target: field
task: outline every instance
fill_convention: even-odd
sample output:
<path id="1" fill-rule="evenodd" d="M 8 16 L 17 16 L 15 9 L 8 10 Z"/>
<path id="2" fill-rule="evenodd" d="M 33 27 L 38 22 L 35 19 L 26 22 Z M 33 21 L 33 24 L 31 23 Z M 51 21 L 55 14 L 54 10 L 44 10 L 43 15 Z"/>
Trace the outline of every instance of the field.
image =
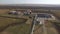
<path id="1" fill-rule="evenodd" d="M 30 33 L 30 29 L 31 25 L 27 24 L 26 23 L 27 19 L 22 18 L 16 19 L 18 18 L 14 19 L 16 18 L 12 18 L 0 17 L 0 34 L 6 34 L 4 33 L 8 34 L 9 31 L 9 34 L 12 33 L 10 34 L 26 34 Z M 15 32 L 16 32 L 17 33 L 15 33 Z"/>
<path id="2" fill-rule="evenodd" d="M 33 20 L 28 18 L 30 17 L 28 17 L 24 16 L 20 18 L 16 18 L 16 15 L 9 15 L 6 13 L 10 10 L 8 9 L 0 9 L 0 34 L 30 34 L 31 28 L 31 22 Z M 38 34 L 37 33 L 39 34 L 42 33 L 40 34 L 44 33 L 40 30 L 42 30 L 42 27 L 39 25 L 37 25 L 35 30 L 34 33 L 34 34 Z M 52 13 L 57 17 L 55 18 L 60 18 L 60 11 L 55 11 L 57 12 L 52 11 Z M 60 22 L 52 21 L 54 22 L 50 22 L 55 25 L 56 25 L 56 29 L 60 30 L 57 28 L 60 27 Z M 46 25 L 48 26 L 49 33 L 50 31 L 49 29 L 50 27 L 51 26 L 51 28 L 53 28 L 50 24 L 50 26 Z M 41 13 L 45 13 L 43 12 L 41 11 Z M 30 22 L 29 20 L 30 20 L 31 20 Z M 7 17 L 6 18 L 6 16 L 7 16 Z M 20 17 L 20 16 L 19 15 L 19 17 Z M 24 18 L 23 19 L 23 17 L 24 17 Z M 60 21 L 60 20 L 59 19 L 59 21 Z M 54 30 L 55 29 L 53 29 L 53 30 Z M 52 31 L 52 30 L 51 29 L 51 31 Z"/>
<path id="3" fill-rule="evenodd" d="M 19 16 L 18 19 L 16 15 L 8 15 L 8 13 L 7 13 L 9 11 L 9 9 L 0 9 L 0 34 L 30 34 L 31 24 L 27 22 L 29 22 L 30 19 L 28 21 L 28 17 L 25 16 L 21 17 Z M 27 23 L 28 23 L 28 24 Z"/>
<path id="4" fill-rule="evenodd" d="M 7 34 L 9 33 L 10 34 L 29 34 L 30 32 L 30 25 L 26 24 L 23 24 L 19 25 L 11 26 L 6 29 L 1 33 L 4 33 L 5 34 L 4 32 L 8 32 L 6 33 Z"/>

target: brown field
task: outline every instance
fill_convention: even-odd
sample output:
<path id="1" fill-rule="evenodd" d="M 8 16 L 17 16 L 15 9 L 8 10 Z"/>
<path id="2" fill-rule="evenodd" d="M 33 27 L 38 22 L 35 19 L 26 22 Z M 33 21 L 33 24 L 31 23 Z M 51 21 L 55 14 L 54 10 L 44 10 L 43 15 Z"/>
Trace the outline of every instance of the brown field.
<path id="1" fill-rule="evenodd" d="M 0 9 L 0 14 L 4 14 L 8 12 L 6 11 L 9 11 L 9 9 Z"/>
<path id="2" fill-rule="evenodd" d="M 60 11 L 54 11 L 56 12 L 52 11 L 52 14 L 53 12 L 56 16 L 60 17 Z"/>

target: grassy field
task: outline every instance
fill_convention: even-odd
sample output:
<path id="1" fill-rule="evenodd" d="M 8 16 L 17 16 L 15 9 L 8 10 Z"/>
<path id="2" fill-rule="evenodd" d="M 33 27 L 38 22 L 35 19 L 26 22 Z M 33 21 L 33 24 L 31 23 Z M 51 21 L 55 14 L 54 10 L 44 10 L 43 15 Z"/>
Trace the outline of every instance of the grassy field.
<path id="1" fill-rule="evenodd" d="M 11 32 L 9 34 L 11 33 L 12 34 L 27 34 L 31 31 L 30 30 L 31 25 L 24 23 L 28 20 L 23 18 L 18 19 L 8 18 L 0 17 L 0 32 L 2 32 L 2 34 L 4 34 L 4 30 L 5 32 L 7 34 L 6 32 Z"/>
<path id="2" fill-rule="evenodd" d="M 22 18 L 18 19 L 13 18 L 9 18 L 5 17 L 4 19 L 4 17 L 0 17 L 0 31 L 1 33 L 0 34 L 29 34 L 30 32 L 30 30 L 31 24 L 28 24 L 24 23 L 28 20 L 25 18 L 26 19 Z M 10 10 L 8 9 L 0 9 L 0 16 L 7 16 L 12 17 L 10 16 L 15 17 L 17 15 L 8 15 L 8 13 L 6 13 Z M 51 12 L 55 14 L 53 15 L 55 15 L 60 18 L 60 11 L 53 12 L 53 11 Z M 53 23 L 57 23 L 60 28 L 60 23 L 59 25 L 60 22 L 51 22 Z M 39 29 L 40 30 L 39 32 L 39 34 L 41 30 Z M 41 11 L 43 13 L 45 12 L 43 12 Z M 47 13 L 48 13 L 48 12 L 47 11 Z M 38 33 L 38 32 L 37 31 L 37 33 Z M 40 12 L 40 11 L 39 11 L 39 12 Z"/>
<path id="3" fill-rule="evenodd" d="M 25 21 L 26 20 L 22 18 L 20 19 L 16 19 L 8 18 L 0 17 L 0 26 L 4 26 L 12 23 L 21 23 Z"/>
<path id="4" fill-rule="evenodd" d="M 27 24 L 20 24 L 22 25 L 17 25 L 8 27 L 5 31 L 4 29 L 4 32 L 9 32 L 13 34 L 29 34 L 30 32 L 30 28 L 31 26 Z"/>
<path id="5" fill-rule="evenodd" d="M 59 19 L 60 19 L 60 11 L 52 11 L 53 14 Z"/>

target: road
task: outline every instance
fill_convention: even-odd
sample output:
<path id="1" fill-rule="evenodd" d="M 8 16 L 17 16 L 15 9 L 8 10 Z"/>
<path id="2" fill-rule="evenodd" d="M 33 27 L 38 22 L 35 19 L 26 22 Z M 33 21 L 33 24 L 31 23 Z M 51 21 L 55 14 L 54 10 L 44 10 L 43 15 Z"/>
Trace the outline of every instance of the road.
<path id="1" fill-rule="evenodd" d="M 37 16 L 35 16 L 34 20 L 33 24 L 34 22 L 32 29 L 32 33 L 30 34 L 58 34 L 58 33 L 55 27 L 51 22 L 47 21 L 46 21 L 43 19 L 38 20 L 41 22 L 41 20 L 43 24 L 42 25 L 40 24 L 35 25 L 36 23 L 36 21 L 35 21 L 37 18 Z"/>
<path id="2" fill-rule="evenodd" d="M 40 24 L 36 25 L 35 25 L 33 34 L 58 34 L 58 32 L 55 27 L 51 22 L 46 21 L 43 25 L 38 25 Z M 45 29 L 45 30 L 44 31 L 44 29 Z"/>

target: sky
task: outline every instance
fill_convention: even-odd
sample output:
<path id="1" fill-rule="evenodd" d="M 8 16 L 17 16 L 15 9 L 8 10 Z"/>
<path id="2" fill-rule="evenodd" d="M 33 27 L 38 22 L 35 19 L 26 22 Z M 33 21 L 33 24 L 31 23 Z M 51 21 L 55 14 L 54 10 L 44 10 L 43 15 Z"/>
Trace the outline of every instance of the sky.
<path id="1" fill-rule="evenodd" d="M 0 4 L 60 4 L 60 0 L 0 0 Z"/>

